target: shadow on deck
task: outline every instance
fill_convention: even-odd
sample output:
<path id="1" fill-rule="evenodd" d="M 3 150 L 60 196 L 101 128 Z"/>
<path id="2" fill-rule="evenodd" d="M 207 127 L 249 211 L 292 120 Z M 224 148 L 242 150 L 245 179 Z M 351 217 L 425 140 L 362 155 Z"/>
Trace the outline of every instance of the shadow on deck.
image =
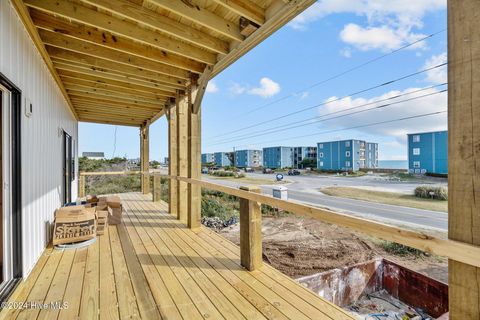
<path id="1" fill-rule="evenodd" d="M 108 227 L 108 232 L 98 238 L 96 243 L 87 248 L 63 251 L 47 248 L 32 272 L 13 293 L 9 301 L 37 303 L 32 308 L 16 309 L 4 309 L 0 315 L 1 319 L 163 319 L 330 319 L 352 319 L 344 311 L 319 297 L 270 266 L 266 265 L 257 271 L 249 272 L 240 266 L 239 247 L 206 228 L 191 230 L 167 213 L 166 203 L 153 203 L 149 197 L 136 193 L 121 195 L 126 211 L 122 225 Z"/>

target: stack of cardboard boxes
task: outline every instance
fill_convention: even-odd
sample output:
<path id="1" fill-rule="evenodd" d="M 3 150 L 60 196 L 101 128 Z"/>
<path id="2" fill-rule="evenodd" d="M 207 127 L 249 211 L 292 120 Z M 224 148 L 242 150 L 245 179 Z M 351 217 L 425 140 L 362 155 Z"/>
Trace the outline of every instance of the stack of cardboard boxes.
<path id="1" fill-rule="evenodd" d="M 123 209 L 120 198 L 116 196 L 101 197 L 93 196 L 87 196 L 85 205 L 69 206 L 60 208 L 56 210 L 53 240 L 53 245 L 81 242 L 95 238 L 98 235 L 103 235 L 109 224 L 117 224 L 121 223 Z"/>

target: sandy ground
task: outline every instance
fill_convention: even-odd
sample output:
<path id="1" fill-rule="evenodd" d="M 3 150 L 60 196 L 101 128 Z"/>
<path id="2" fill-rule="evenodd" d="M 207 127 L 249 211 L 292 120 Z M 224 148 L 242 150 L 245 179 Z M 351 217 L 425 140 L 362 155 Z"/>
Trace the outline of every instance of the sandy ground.
<path id="1" fill-rule="evenodd" d="M 264 260 L 282 272 L 293 278 L 309 275 L 332 269 L 366 261 L 376 257 L 382 257 L 446 283 L 448 279 L 448 264 L 446 259 L 433 256 L 399 256 L 388 253 L 379 245 L 379 241 L 362 234 L 353 232 L 344 228 L 324 223 L 311 219 L 291 216 L 283 217 L 264 217 L 262 230 L 263 240 L 263 256 Z M 239 244 L 239 224 L 222 229 L 219 233 L 235 243 Z"/>

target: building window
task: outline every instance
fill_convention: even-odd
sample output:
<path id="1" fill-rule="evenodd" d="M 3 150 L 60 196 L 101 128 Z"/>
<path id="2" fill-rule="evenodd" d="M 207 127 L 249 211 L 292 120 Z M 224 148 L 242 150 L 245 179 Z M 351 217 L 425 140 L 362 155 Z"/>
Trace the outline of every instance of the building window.
<path id="1" fill-rule="evenodd" d="M 420 148 L 413 148 L 413 155 L 420 155 Z"/>
<path id="2" fill-rule="evenodd" d="M 350 141 L 346 141 L 345 143 L 345 147 L 350 147 Z"/>
<path id="3" fill-rule="evenodd" d="M 420 135 L 414 135 L 412 139 L 414 143 L 415 142 L 420 142 Z"/>
<path id="4" fill-rule="evenodd" d="M 350 167 L 350 161 L 346 161 L 345 164 L 346 167 Z"/>
<path id="5" fill-rule="evenodd" d="M 346 157 L 350 157 L 350 151 L 346 151 L 345 155 Z"/>
<path id="6" fill-rule="evenodd" d="M 370 150 L 372 149 L 372 145 L 370 143 L 368 146 L 369 151 Z"/>
<path id="7" fill-rule="evenodd" d="M 323 167 L 324 165 L 323 161 L 320 161 L 319 164 L 320 167 Z"/>
<path id="8" fill-rule="evenodd" d="M 413 163 L 413 167 L 416 168 L 420 168 L 420 161 L 414 161 Z"/>
<path id="9" fill-rule="evenodd" d="M 320 152 L 319 155 L 320 158 L 323 158 L 324 156 L 323 152 Z"/>
<path id="10" fill-rule="evenodd" d="M 323 149 L 323 144 L 319 144 L 319 146 L 317 146 L 321 149 Z"/>

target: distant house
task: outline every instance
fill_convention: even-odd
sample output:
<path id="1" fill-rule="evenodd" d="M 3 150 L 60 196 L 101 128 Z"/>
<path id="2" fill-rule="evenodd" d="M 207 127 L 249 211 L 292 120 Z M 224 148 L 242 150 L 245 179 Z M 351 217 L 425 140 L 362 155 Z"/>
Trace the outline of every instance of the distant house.
<path id="1" fill-rule="evenodd" d="M 364 168 L 378 168 L 378 143 L 372 143 L 361 140 L 350 139 L 350 140 L 323 142 L 317 143 L 317 168 L 321 170 L 357 171 Z"/>
<path id="2" fill-rule="evenodd" d="M 164 157 L 164 164 L 167 165 L 169 164 L 169 157 Z"/>
<path id="3" fill-rule="evenodd" d="M 201 162 L 202 164 L 213 163 L 215 162 L 215 157 L 213 153 L 203 153 L 201 156 Z"/>
<path id="4" fill-rule="evenodd" d="M 448 131 L 438 131 L 436 132 L 416 133 L 408 134 L 408 156 L 409 172 L 417 174 L 433 173 L 442 174 L 448 174 Z"/>
<path id="5" fill-rule="evenodd" d="M 235 151 L 235 166 L 240 168 L 255 167 L 259 167 L 263 165 L 263 151 L 261 150 L 237 150 L 239 151 Z"/>
<path id="6" fill-rule="evenodd" d="M 294 153 L 294 148 L 292 147 L 276 146 L 278 147 L 271 147 L 263 148 L 263 166 L 266 168 L 280 168 L 293 167 L 294 161 L 293 163 Z"/>
<path id="7" fill-rule="evenodd" d="M 317 157 L 317 147 L 295 147 L 294 150 L 293 163 L 293 167 L 299 169 L 303 169 L 304 165 L 301 163 L 305 160 L 311 160 L 315 163 L 316 163 Z"/>
<path id="8" fill-rule="evenodd" d="M 82 156 L 87 158 L 89 159 L 96 160 L 100 160 L 105 159 L 105 157 L 104 152 L 84 152 L 83 151 Z"/>
<path id="9" fill-rule="evenodd" d="M 231 166 L 232 164 L 229 155 L 229 153 L 225 152 L 215 152 L 214 155 L 215 165 L 219 167 Z"/>

